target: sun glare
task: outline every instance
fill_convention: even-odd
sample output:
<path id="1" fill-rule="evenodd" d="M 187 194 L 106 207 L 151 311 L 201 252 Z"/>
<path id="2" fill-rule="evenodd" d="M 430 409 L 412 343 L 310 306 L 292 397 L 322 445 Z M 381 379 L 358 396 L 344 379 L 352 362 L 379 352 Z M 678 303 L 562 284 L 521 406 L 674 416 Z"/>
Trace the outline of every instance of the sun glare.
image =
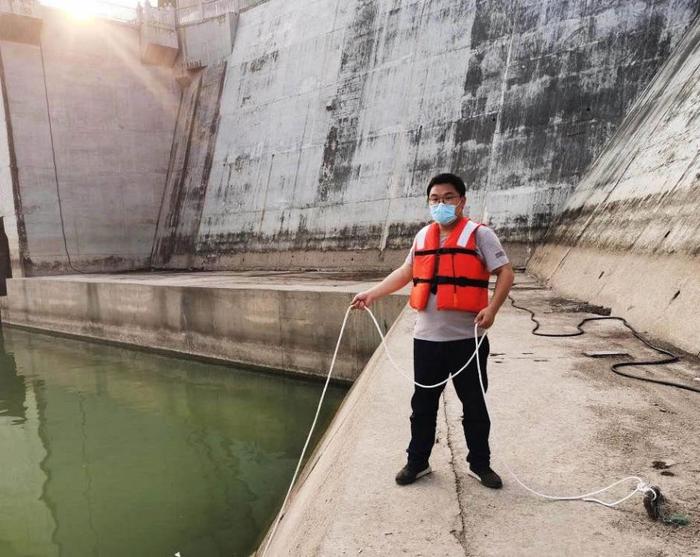
<path id="1" fill-rule="evenodd" d="M 83 21 L 92 18 L 92 8 L 90 0 L 73 0 L 69 2 L 68 1 L 66 9 L 71 16 L 76 19 Z"/>
<path id="2" fill-rule="evenodd" d="M 46 0 L 42 2 L 46 5 L 60 9 L 68 13 L 73 18 L 80 21 L 86 21 L 92 17 L 94 10 L 94 1 L 90 0 Z"/>
<path id="3" fill-rule="evenodd" d="M 128 8 L 136 5 L 136 0 L 124 0 L 113 2 L 105 2 L 101 0 L 40 0 L 43 4 L 63 10 L 69 14 L 73 18 L 79 21 L 86 21 L 100 14 L 109 8 L 118 9 Z"/>

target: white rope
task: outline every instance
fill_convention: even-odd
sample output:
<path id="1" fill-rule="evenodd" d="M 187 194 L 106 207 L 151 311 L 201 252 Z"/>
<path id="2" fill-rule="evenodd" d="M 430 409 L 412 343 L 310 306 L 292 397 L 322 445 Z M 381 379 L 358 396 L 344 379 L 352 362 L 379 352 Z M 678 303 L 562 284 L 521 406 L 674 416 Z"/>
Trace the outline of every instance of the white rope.
<path id="1" fill-rule="evenodd" d="M 655 500 L 656 494 L 647 483 L 637 476 L 629 476 L 615 482 L 605 487 L 589 493 L 579 495 L 567 496 L 558 496 L 545 494 L 535 490 L 524 483 L 519 478 L 502 458 L 498 458 L 499 461 L 516 481 L 521 486 L 532 494 L 551 500 L 565 501 L 568 500 L 579 500 L 598 503 L 607 507 L 614 507 L 631 497 L 638 492 L 645 493 L 650 490 Z M 624 497 L 616 501 L 610 503 L 591 497 L 605 492 L 618 485 L 629 481 L 630 480 L 635 480 L 637 484 L 634 490 Z M 477 367 L 477 372 L 485 406 L 488 414 L 488 406 L 486 402 L 486 394 L 483 381 L 479 356 L 478 357 L 478 346 L 475 350 Z M 474 329 L 476 338 L 478 333 L 476 323 Z"/>
<path id="2" fill-rule="evenodd" d="M 283 514 L 287 502 L 299 472 L 304 457 L 309 444 L 319 416 L 320 411 L 335 364 L 341 340 L 343 336 L 350 311 L 352 308 L 348 307 L 344 317 L 327 376 L 321 396 L 318 403 L 315 415 L 290 484 L 271 532 L 268 537 L 267 541 L 262 553 L 263 557 L 266 553 L 270 543 L 273 538 Z"/>
<path id="3" fill-rule="evenodd" d="M 637 476 L 628 476 L 605 487 L 586 494 L 569 496 L 558 496 L 545 494 L 531 488 L 521 481 L 504 460 L 499 458 L 500 462 L 521 487 L 533 494 L 550 500 L 571 501 L 578 500 L 597 503 L 609 507 L 614 507 L 628 499 L 638 492 L 644 493 L 651 492 L 655 500 L 657 495 L 649 485 Z M 322 393 L 317 406 L 316 412 L 287 492 L 261 555 L 264 557 L 277 529 L 298 474 L 316 425 L 334 367 L 341 342 L 352 306 L 349 306 L 345 313 Z M 486 335 L 478 336 L 478 325 L 474 324 L 474 332 L 476 341 L 474 353 L 457 372 L 449 374 L 446 380 L 430 385 L 425 385 L 413 380 L 412 376 L 407 373 L 397 365 L 387 347 L 385 337 L 377 320 L 371 310 L 367 306 L 363 307 L 369 314 L 380 336 L 382 345 L 392 367 L 418 387 L 427 388 L 435 388 L 443 385 L 463 371 L 475 357 L 476 358 L 478 377 L 488 415 L 488 407 L 486 403 L 486 393 L 484 388 L 478 351 Z M 609 503 L 593 497 L 630 480 L 635 480 L 637 484 L 634 490 L 624 497 L 616 501 Z"/>
<path id="4" fill-rule="evenodd" d="M 445 384 L 451 379 L 455 377 L 469 366 L 472 360 L 476 357 L 478 363 L 478 351 L 485 336 L 485 335 L 478 339 L 474 353 L 460 369 L 454 373 L 450 373 L 446 379 L 437 383 L 430 385 L 426 385 L 418 382 L 413 379 L 413 374 L 409 374 L 402 369 L 397 365 L 387 347 L 380 325 L 371 311 L 368 307 L 363 307 L 369 314 L 381 338 L 381 344 L 392 366 L 396 370 L 400 373 L 415 385 L 424 388 L 436 388 Z M 477 326 L 475 323 L 475 336 L 477 331 Z"/>
<path id="5" fill-rule="evenodd" d="M 551 500 L 579 500 L 598 503 L 607 507 L 613 507 L 628 499 L 638 492 L 651 492 L 655 500 L 656 495 L 649 485 L 637 476 L 629 476 L 605 487 L 589 493 L 579 495 L 565 496 L 548 495 L 535 490 L 524 484 L 503 459 L 499 458 L 498 460 L 516 481 L 522 487 L 533 494 Z M 478 354 L 481 344 L 486 335 L 478 336 L 478 324 L 474 323 L 474 337 L 476 341 L 474 352 L 464 365 L 454 374 L 450 373 L 446 380 L 432 385 L 424 385 L 414 380 L 403 370 L 398 367 L 392 357 L 386 345 L 385 338 L 375 317 L 369 308 L 363 308 L 368 312 L 381 338 L 381 343 L 392 366 L 416 385 L 425 388 L 433 388 L 443 385 L 463 371 L 476 356 L 478 377 L 486 409 L 488 414 L 488 406 L 486 402 L 486 394 L 482 379 L 480 360 Z M 592 496 L 605 492 L 620 484 L 634 479 L 637 483 L 634 490 L 624 497 L 611 503 L 603 501 Z"/>

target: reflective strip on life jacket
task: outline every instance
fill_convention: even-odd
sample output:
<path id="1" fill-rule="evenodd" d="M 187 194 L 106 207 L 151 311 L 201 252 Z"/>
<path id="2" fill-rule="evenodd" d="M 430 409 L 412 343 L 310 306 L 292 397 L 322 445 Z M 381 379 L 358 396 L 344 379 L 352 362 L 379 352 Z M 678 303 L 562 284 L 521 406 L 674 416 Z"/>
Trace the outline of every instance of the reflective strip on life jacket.
<path id="1" fill-rule="evenodd" d="M 426 237 L 428 231 L 432 225 L 425 226 L 417 233 L 414 244 L 415 244 L 415 250 L 419 250 L 424 248 Z"/>
<path id="2" fill-rule="evenodd" d="M 481 225 L 471 220 L 468 220 L 461 233 L 457 242 L 457 246 L 466 246 L 470 239 L 472 235 L 476 230 Z M 476 243 L 474 240 L 474 246 Z"/>

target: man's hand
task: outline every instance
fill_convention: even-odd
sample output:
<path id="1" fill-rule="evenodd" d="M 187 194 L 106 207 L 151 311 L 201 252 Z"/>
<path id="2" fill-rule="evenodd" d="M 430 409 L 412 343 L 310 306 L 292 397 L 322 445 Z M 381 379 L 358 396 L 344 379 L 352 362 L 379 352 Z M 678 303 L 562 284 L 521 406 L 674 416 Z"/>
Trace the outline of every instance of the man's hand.
<path id="1" fill-rule="evenodd" d="M 496 312 L 489 306 L 480 311 L 475 318 L 475 321 L 478 326 L 482 328 L 489 328 L 493 323 L 495 319 Z"/>
<path id="2" fill-rule="evenodd" d="M 366 291 L 357 294 L 353 299 L 351 303 L 352 309 L 365 309 L 365 307 L 369 307 L 376 297 L 369 292 L 371 291 Z"/>
<path id="3" fill-rule="evenodd" d="M 488 328 L 493 324 L 495 317 L 501 306 L 506 299 L 514 280 L 514 275 L 511 263 L 508 263 L 492 271 L 497 277 L 493 295 L 488 306 L 479 312 L 474 320 L 480 328 Z"/>
<path id="4" fill-rule="evenodd" d="M 382 282 L 363 292 L 358 293 L 352 300 L 351 305 L 353 309 L 364 309 L 369 306 L 372 302 L 392 293 L 408 284 L 411 280 L 412 276 L 412 267 L 410 263 L 405 263 L 395 270 L 386 277 Z"/>

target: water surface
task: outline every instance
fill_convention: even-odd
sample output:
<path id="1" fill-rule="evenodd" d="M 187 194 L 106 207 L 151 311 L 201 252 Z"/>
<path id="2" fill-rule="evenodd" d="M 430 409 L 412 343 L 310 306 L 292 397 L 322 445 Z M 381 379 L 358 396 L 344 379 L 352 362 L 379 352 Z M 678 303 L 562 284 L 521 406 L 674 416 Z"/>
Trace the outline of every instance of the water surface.
<path id="1" fill-rule="evenodd" d="M 0 348 L 0 557 L 31 556 L 91 556 L 148 557 L 181 555 L 198 557 L 248 555 L 264 533 L 284 495 L 311 422 L 322 384 L 36 333 L 5 327 Z M 316 438 L 329 422 L 346 391 L 340 387 L 330 387 Z"/>

